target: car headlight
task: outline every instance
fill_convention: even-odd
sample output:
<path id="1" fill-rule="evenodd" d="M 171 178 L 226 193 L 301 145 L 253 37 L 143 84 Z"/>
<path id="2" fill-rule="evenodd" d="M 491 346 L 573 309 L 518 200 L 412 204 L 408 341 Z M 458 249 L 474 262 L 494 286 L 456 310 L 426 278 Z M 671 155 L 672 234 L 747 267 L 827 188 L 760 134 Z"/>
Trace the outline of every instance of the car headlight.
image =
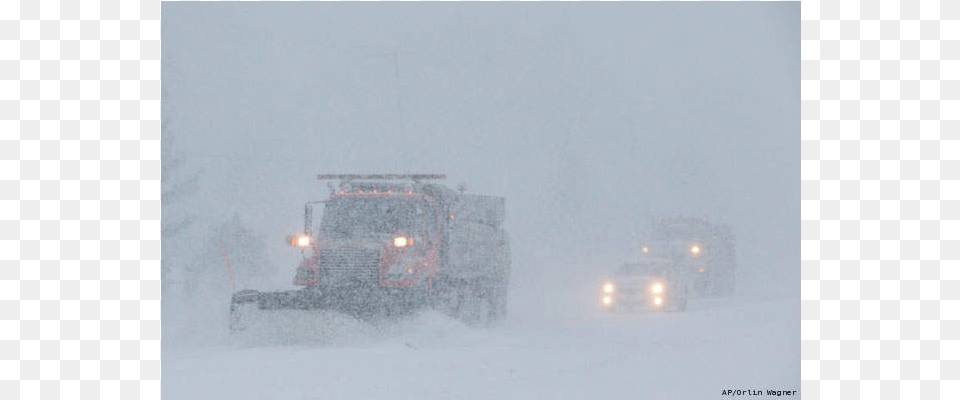
<path id="1" fill-rule="evenodd" d="M 662 287 L 664 286 L 660 283 L 656 283 L 651 288 L 654 293 L 662 293 L 664 288 Z"/>
<path id="2" fill-rule="evenodd" d="M 700 246 L 696 245 L 692 245 L 690 249 L 690 252 L 695 255 L 699 254 L 701 251 L 701 250 Z"/>
<path id="3" fill-rule="evenodd" d="M 395 247 L 403 247 L 407 246 L 408 242 L 407 238 L 403 236 L 399 236 L 394 238 L 393 243 Z"/>
<path id="4" fill-rule="evenodd" d="M 603 290 L 606 293 L 611 293 L 614 291 L 614 287 L 613 284 L 608 283 L 604 285 Z"/>
<path id="5" fill-rule="evenodd" d="M 602 298 L 602 301 L 604 305 L 608 306 L 612 304 L 612 298 L 608 296 L 606 296 Z"/>
<path id="6" fill-rule="evenodd" d="M 654 303 L 659 306 L 660 305 L 662 305 L 663 301 L 664 300 L 660 297 L 656 297 L 654 300 Z"/>

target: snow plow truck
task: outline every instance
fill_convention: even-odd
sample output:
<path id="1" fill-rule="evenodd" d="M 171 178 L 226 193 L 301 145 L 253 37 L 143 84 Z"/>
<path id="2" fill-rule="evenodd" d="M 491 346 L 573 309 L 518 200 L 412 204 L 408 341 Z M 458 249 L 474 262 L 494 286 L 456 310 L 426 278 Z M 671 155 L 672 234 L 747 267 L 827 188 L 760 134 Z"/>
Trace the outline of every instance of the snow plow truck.
<path id="1" fill-rule="evenodd" d="M 654 221 L 641 246 L 641 261 L 661 261 L 666 260 L 678 279 L 684 280 L 688 287 L 691 297 L 712 297 L 733 295 L 736 284 L 736 270 L 737 266 L 734 236 L 730 227 L 722 224 L 711 224 L 704 218 L 660 218 Z"/>
<path id="2" fill-rule="evenodd" d="M 288 237 L 288 244 L 301 250 L 303 256 L 292 282 L 298 289 L 269 292 L 243 290 L 233 293 L 230 306 L 230 330 L 243 330 L 251 310 L 300 309 L 327 309 L 346 313 L 359 318 L 432 307 L 469 322 L 488 322 L 501 318 L 506 312 L 510 265 L 509 241 L 504 228 L 505 200 L 501 197 L 465 193 L 463 185 L 457 191 L 437 182 L 447 177 L 442 174 L 321 174 L 317 179 L 329 181 L 330 196 L 326 200 L 306 202 L 304 212 L 304 229 L 302 233 Z M 322 207 L 322 215 L 315 224 L 313 209 Z"/>

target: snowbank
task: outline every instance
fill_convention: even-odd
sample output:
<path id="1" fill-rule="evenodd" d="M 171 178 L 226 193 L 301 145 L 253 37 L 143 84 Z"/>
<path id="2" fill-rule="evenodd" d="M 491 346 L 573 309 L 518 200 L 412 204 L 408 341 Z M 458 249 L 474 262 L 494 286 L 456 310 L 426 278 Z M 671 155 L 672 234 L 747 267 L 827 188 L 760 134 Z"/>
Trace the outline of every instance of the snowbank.
<path id="1" fill-rule="evenodd" d="M 516 317 L 497 327 L 473 328 L 433 311 L 372 324 L 330 314 L 316 313 L 310 318 L 292 315 L 273 315 L 270 322 L 292 324 L 274 334 L 233 338 L 231 343 L 211 348 L 184 350 L 165 349 L 163 364 L 163 397 L 189 399 L 227 398 L 232 399 L 443 398 L 718 398 L 724 388 L 799 389 L 799 300 L 794 298 L 757 302 L 699 301 L 686 313 L 615 315 L 596 314 L 579 321 L 529 323 Z"/>

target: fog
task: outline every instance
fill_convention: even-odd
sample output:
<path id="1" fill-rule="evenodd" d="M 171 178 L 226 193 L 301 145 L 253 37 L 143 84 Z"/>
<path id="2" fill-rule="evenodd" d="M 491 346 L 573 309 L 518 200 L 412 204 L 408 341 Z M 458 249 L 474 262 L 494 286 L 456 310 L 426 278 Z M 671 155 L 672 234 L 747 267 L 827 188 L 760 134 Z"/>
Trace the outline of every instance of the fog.
<path id="1" fill-rule="evenodd" d="M 796 347 L 769 349 L 799 360 L 800 161 L 799 154 L 799 3 L 490 4 L 166 3 L 162 5 L 162 73 L 164 140 L 181 163 L 167 182 L 195 180 L 195 188 L 175 203 L 164 203 L 164 222 L 175 216 L 193 222 L 179 234 L 163 237 L 165 269 L 209 257 L 210 248 L 200 245 L 218 225 L 236 218 L 265 244 L 265 266 L 235 273 L 236 286 L 288 289 L 301 255 L 283 239 L 302 230 L 304 202 L 325 199 L 329 192 L 317 173 L 446 173 L 449 186 L 465 183 L 468 192 L 506 197 L 506 227 L 511 239 L 513 265 L 509 308 L 511 321 L 562 321 L 572 324 L 597 310 L 593 284 L 617 264 L 637 258 L 643 230 L 657 217 L 689 216 L 730 224 L 737 238 L 737 304 L 773 300 L 765 310 L 791 322 L 775 333 L 797 340 Z M 229 295 L 229 278 L 218 253 L 210 275 L 221 279 L 203 300 Z M 185 309 L 166 307 L 176 299 L 164 293 L 164 349 L 172 344 L 167 334 Z M 788 365 L 799 387 L 799 363 Z"/>

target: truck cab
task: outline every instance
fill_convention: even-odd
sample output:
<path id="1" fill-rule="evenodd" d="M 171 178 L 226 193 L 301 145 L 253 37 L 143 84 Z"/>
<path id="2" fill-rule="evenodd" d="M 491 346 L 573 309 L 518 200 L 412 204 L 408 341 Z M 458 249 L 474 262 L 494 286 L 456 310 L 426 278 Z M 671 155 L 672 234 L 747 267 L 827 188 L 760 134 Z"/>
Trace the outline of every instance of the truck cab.
<path id="1" fill-rule="evenodd" d="M 498 319 L 505 314 L 510 265 L 508 237 L 503 228 L 505 201 L 502 197 L 464 193 L 435 182 L 446 177 L 441 174 L 318 174 L 318 180 L 330 180 L 330 196 L 324 200 L 306 202 L 304 212 L 304 231 L 288 238 L 288 244 L 300 248 L 303 256 L 292 282 L 301 289 L 291 291 L 265 292 L 246 290 L 235 293 L 231 301 L 231 329 L 242 329 L 242 307 L 256 303 L 259 310 L 287 308 L 312 309 L 336 309 L 360 316 L 383 311 L 408 310 L 431 305 L 462 319 L 486 322 Z M 314 222 L 314 207 L 319 205 L 322 215 Z"/>
<path id="2" fill-rule="evenodd" d="M 691 297 L 705 297 L 730 296 L 735 289 L 737 267 L 734 237 L 730 226 L 721 224 L 712 224 L 705 218 L 661 218 L 656 220 L 645 236 L 641 249 L 641 260 L 648 259 L 668 260 L 690 283 Z"/>
<path id="3" fill-rule="evenodd" d="M 366 189 L 338 192 L 323 202 L 323 214 L 315 230 L 311 229 L 300 237 L 307 237 L 308 244 L 293 283 L 299 286 L 328 288 L 352 286 L 359 287 L 403 288 L 421 285 L 428 285 L 434 271 L 441 241 L 440 206 L 434 198 L 421 193 L 395 191 L 389 187 L 365 185 Z"/>

